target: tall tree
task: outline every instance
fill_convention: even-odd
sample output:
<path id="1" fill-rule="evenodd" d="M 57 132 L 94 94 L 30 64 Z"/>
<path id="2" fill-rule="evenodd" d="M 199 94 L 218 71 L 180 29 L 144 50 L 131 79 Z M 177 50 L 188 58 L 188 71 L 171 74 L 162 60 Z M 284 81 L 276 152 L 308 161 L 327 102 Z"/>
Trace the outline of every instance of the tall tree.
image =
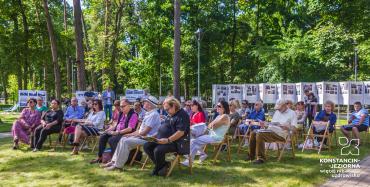
<path id="1" fill-rule="evenodd" d="M 65 50 L 66 61 L 67 81 L 67 88 L 68 94 L 71 93 L 72 93 L 72 86 L 71 82 L 72 76 L 71 65 L 71 60 L 68 53 L 68 50 Z M 64 30 L 66 37 L 67 35 L 67 4 L 66 0 L 63 0 L 64 8 L 63 14 L 64 24 Z M 68 42 L 66 39 L 66 46 L 68 46 Z"/>
<path id="2" fill-rule="evenodd" d="M 78 90 L 85 90 L 86 88 L 85 77 L 86 79 L 85 70 L 84 54 L 83 41 L 82 18 L 81 7 L 80 0 L 73 0 L 74 18 L 75 33 L 76 49 L 76 53 L 77 73 L 77 86 Z"/>
<path id="3" fill-rule="evenodd" d="M 47 25 L 47 26 L 49 37 L 51 47 L 52 59 L 53 64 L 54 68 L 54 73 L 55 93 L 55 97 L 58 99 L 62 98 L 61 97 L 61 85 L 60 68 L 58 63 L 57 44 L 56 39 L 54 33 L 54 29 L 51 18 L 49 13 L 48 2 L 47 0 L 44 0 L 43 3 Z"/>
<path id="4" fill-rule="evenodd" d="M 180 65 L 181 61 L 180 50 L 181 40 L 180 21 L 181 9 L 180 0 L 174 0 L 174 54 L 173 73 L 173 92 L 174 96 L 178 99 L 180 99 Z"/>
<path id="5" fill-rule="evenodd" d="M 28 46 L 29 36 L 29 30 L 26 13 L 25 14 L 25 9 L 23 5 L 22 0 L 18 0 L 18 5 L 20 9 L 21 17 L 22 15 L 23 30 L 24 34 L 23 35 L 24 46 L 22 51 L 23 55 L 22 55 L 24 60 L 23 67 L 23 89 L 27 89 L 28 79 L 28 71 L 29 67 L 28 58 L 29 44 Z"/>

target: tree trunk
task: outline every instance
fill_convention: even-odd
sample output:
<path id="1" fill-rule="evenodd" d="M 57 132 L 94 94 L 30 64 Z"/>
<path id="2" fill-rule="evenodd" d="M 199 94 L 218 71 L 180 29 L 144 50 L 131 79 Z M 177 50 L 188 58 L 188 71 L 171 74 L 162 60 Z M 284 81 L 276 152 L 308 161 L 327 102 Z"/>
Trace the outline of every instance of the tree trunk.
<path id="1" fill-rule="evenodd" d="M 36 12 L 36 16 L 38 20 L 39 28 L 39 33 L 42 33 L 38 36 L 40 37 L 39 39 L 41 42 L 41 49 L 43 53 L 41 54 L 45 55 L 45 51 L 46 51 L 44 47 L 44 37 L 43 30 L 41 29 L 42 27 L 39 10 L 39 6 L 38 6 L 40 2 L 36 0 L 34 0 L 35 8 Z M 47 79 L 46 72 L 46 68 L 48 65 L 47 61 L 44 57 L 44 60 L 43 65 L 44 63 L 43 70 L 43 76 L 42 76 L 44 88 L 43 88 L 46 92 L 47 90 L 46 83 Z"/>
<path id="2" fill-rule="evenodd" d="M 19 50 L 17 46 L 19 42 L 18 41 L 19 34 L 18 15 L 15 13 L 16 14 L 12 15 L 12 19 L 14 23 L 14 26 L 12 40 L 14 41 L 15 49 L 18 51 L 15 51 L 15 59 L 20 59 L 20 52 L 17 50 Z M 15 65 L 17 70 L 17 78 L 18 90 L 22 90 L 22 75 L 21 64 L 18 60 Z"/>
<path id="3" fill-rule="evenodd" d="M 95 63 L 91 62 L 87 62 L 91 67 L 90 71 L 91 81 L 92 90 L 97 91 L 97 83 L 96 72 L 94 71 L 95 67 L 94 69 L 93 64 Z M 86 44 L 86 52 L 89 52 L 90 50 L 88 35 L 85 22 L 84 17 L 83 10 L 82 13 L 82 18 L 83 28 Z"/>
<path id="4" fill-rule="evenodd" d="M 86 79 L 85 72 L 84 56 L 83 41 L 82 21 L 81 13 L 81 9 L 80 0 L 73 0 L 74 16 L 75 35 L 76 45 L 76 53 L 77 73 L 77 84 L 78 90 L 86 90 L 85 77 Z"/>
<path id="5" fill-rule="evenodd" d="M 121 3 L 115 17 L 115 33 L 112 44 L 112 54 L 110 64 L 111 70 L 110 75 L 110 79 L 113 80 L 114 86 L 114 90 L 117 94 L 118 89 L 118 85 L 117 76 L 115 76 L 116 72 L 115 74 L 116 67 L 115 69 L 116 64 L 117 54 L 118 51 L 117 46 L 119 38 L 121 27 L 122 14 L 124 5 L 124 3 Z"/>
<path id="6" fill-rule="evenodd" d="M 23 56 L 24 61 L 23 66 L 23 89 L 26 89 L 27 91 L 28 77 L 28 71 L 29 67 L 28 60 L 28 50 L 29 46 L 28 45 L 29 35 L 29 31 L 27 19 L 23 5 L 21 0 L 18 0 L 18 4 L 22 18 L 24 34 L 24 38 L 23 39 L 24 41 Z"/>
<path id="7" fill-rule="evenodd" d="M 48 5 L 48 1 L 46 0 L 44 0 L 43 3 L 47 25 L 48 33 L 51 46 L 52 60 L 54 68 L 54 72 L 55 92 L 55 97 L 56 99 L 60 99 L 61 97 L 61 87 L 60 68 L 58 62 L 57 50 L 57 46 L 56 39 L 54 34 L 54 30 L 49 12 Z M 44 68 L 44 74 L 46 74 L 46 70 Z"/>
<path id="8" fill-rule="evenodd" d="M 67 83 L 67 90 L 68 94 L 72 93 L 71 75 L 71 67 L 70 58 L 68 52 L 68 50 L 66 50 L 65 55 L 66 61 L 66 65 Z M 67 4 L 66 0 L 63 0 L 64 6 L 64 30 L 66 36 L 67 34 Z M 66 39 L 66 46 L 68 46 L 68 42 Z"/>
<path id="9" fill-rule="evenodd" d="M 181 60 L 180 51 L 181 40 L 180 21 L 180 17 L 181 13 L 180 6 L 180 0 L 174 0 L 174 57 L 173 76 L 173 91 L 174 97 L 175 97 L 180 100 L 180 64 Z"/>
<path id="10" fill-rule="evenodd" d="M 104 45 L 103 54 L 103 61 L 105 64 L 106 60 L 106 55 L 108 48 L 108 43 L 107 41 L 109 32 L 108 28 L 109 28 L 109 15 L 110 2 L 109 0 L 105 0 L 105 10 L 104 27 L 104 37 L 103 41 Z M 103 78 L 106 73 L 106 69 L 104 67 L 102 70 L 102 74 Z"/>
<path id="11" fill-rule="evenodd" d="M 233 0 L 233 29 L 231 45 L 232 50 L 231 51 L 231 55 L 230 72 L 230 79 L 233 83 L 235 75 L 234 71 L 235 61 L 235 53 L 236 37 L 237 33 L 236 16 L 236 0 Z"/>

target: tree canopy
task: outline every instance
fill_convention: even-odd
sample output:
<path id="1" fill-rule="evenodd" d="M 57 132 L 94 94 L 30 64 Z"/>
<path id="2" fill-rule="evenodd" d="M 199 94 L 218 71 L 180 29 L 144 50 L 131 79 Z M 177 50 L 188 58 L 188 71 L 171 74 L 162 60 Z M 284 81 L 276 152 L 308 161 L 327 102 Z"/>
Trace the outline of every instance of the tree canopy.
<path id="1" fill-rule="evenodd" d="M 206 97 L 211 96 L 211 85 L 219 83 L 301 82 L 318 81 L 335 81 L 354 80 L 354 53 L 357 48 L 358 56 L 358 80 L 369 80 L 370 76 L 370 4 L 368 0 L 347 1 L 343 0 L 208 0 L 90 0 L 81 1 L 81 8 L 73 10 L 73 5 L 80 4 L 79 0 L 68 1 L 64 4 L 64 0 L 2 0 L 0 7 L 0 91 L 4 97 L 16 94 L 17 89 L 46 89 L 50 95 L 55 95 L 59 85 L 62 95 L 70 95 L 73 90 L 84 89 L 88 86 L 95 90 L 101 90 L 108 85 L 112 85 L 117 93 L 123 93 L 126 88 L 139 88 L 146 89 L 153 95 L 165 95 L 173 89 L 175 19 L 174 2 L 181 2 L 180 28 L 181 34 L 180 51 L 181 59 L 179 87 L 181 95 L 188 97 L 197 94 L 197 39 L 194 32 L 200 27 L 203 31 L 201 38 L 200 58 L 201 96 Z M 51 19 L 56 42 L 57 62 L 53 63 L 52 51 L 44 5 L 46 1 Z M 60 84 L 56 83 L 56 72 L 60 72 Z"/>

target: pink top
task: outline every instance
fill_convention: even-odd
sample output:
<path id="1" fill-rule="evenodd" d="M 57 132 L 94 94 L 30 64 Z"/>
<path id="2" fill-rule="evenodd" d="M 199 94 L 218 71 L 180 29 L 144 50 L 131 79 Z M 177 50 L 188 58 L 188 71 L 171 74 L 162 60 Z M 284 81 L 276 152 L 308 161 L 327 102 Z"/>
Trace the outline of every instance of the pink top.
<path id="1" fill-rule="evenodd" d="M 117 122 L 119 117 L 119 110 L 116 110 L 116 108 L 113 112 L 112 120 L 115 122 Z"/>
<path id="2" fill-rule="evenodd" d="M 138 121 L 138 115 L 135 113 L 133 113 L 129 121 L 128 126 L 129 127 L 133 129 L 135 129 L 136 126 Z M 124 129 L 125 129 L 125 123 L 127 115 L 128 114 L 122 114 L 122 116 L 117 125 L 116 131 L 120 131 Z"/>

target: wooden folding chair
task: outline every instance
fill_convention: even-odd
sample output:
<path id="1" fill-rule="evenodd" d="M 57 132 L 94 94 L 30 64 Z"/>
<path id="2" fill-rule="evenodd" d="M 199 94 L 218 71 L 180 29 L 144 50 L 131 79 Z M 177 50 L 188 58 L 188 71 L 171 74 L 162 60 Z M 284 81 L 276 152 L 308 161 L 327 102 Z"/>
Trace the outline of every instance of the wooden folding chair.
<path id="1" fill-rule="evenodd" d="M 182 156 L 184 156 L 176 153 L 173 153 L 175 157 L 175 159 L 171 161 L 171 165 L 167 174 L 166 173 L 166 177 L 170 176 L 175 166 L 178 165 L 179 167 L 181 166 L 180 162 Z M 192 166 L 193 162 L 191 158 L 189 156 L 188 160 L 189 158 L 189 172 L 191 176 L 192 173 Z M 141 169 L 143 170 L 149 161 L 150 159 L 148 155 L 147 157 L 142 165 L 142 168 Z"/>
<path id="2" fill-rule="evenodd" d="M 207 145 L 211 145 L 214 146 L 214 151 L 213 162 L 216 162 L 219 155 L 224 144 L 225 146 L 226 144 L 227 152 L 228 152 L 227 159 L 229 161 L 231 161 L 231 152 L 230 139 L 231 137 L 226 134 L 224 137 L 224 139 L 220 142 L 213 143 L 205 145 L 204 149 L 204 153 L 206 151 Z"/>
<path id="3" fill-rule="evenodd" d="M 92 154 L 94 152 L 97 145 L 99 141 L 99 136 L 88 136 L 84 138 L 79 148 L 79 151 L 81 151 L 86 143 L 87 146 L 89 143 L 92 143 L 92 152 L 91 150 Z"/>
<path id="4" fill-rule="evenodd" d="M 248 130 L 244 133 L 246 134 L 240 134 L 240 129 L 238 127 L 238 131 L 239 135 L 236 136 L 239 138 L 239 143 L 237 151 L 238 155 L 239 154 L 242 148 L 243 143 L 247 142 L 246 141 L 247 139 L 249 143 L 250 138 L 251 128 L 252 125 L 256 125 L 260 126 L 260 123 L 258 122 L 251 122 L 249 125 Z"/>
<path id="5" fill-rule="evenodd" d="M 136 163 L 140 164 L 142 169 L 144 169 L 144 165 L 146 164 L 148 157 L 146 158 L 144 162 L 139 161 L 135 160 L 136 157 L 140 150 L 141 150 L 142 146 L 143 145 L 137 145 L 135 152 L 129 164 L 129 166 L 131 166 L 135 163 Z"/>
<path id="6" fill-rule="evenodd" d="M 173 154 L 175 154 L 175 158 L 171 163 L 171 165 L 168 172 L 167 171 L 166 177 L 169 177 L 171 174 L 175 166 L 178 165 L 179 167 L 181 166 L 180 162 L 181 158 L 183 155 L 180 155 L 176 153 Z M 192 174 L 192 162 L 193 162 L 190 156 L 189 157 L 189 172 L 191 176 Z"/>
<path id="7" fill-rule="evenodd" d="M 333 134 L 334 134 L 335 142 L 337 143 L 336 139 L 336 135 L 335 124 L 333 133 L 330 133 L 329 130 L 330 125 L 330 121 L 328 121 L 325 128 L 324 134 L 320 135 L 321 134 L 314 134 L 313 127 L 315 125 L 311 124 L 311 125 L 309 128 L 308 133 L 303 136 L 307 136 L 306 137 L 303 145 L 302 152 L 306 149 L 310 149 L 317 150 L 319 155 L 322 149 L 326 138 L 328 142 L 327 143 L 329 151 L 331 151 L 332 141 Z M 322 138 L 322 139 L 318 148 L 317 149 L 314 145 L 312 148 L 308 148 L 307 145 L 308 139 L 311 139 L 313 143 L 315 138 Z"/>
<path id="8" fill-rule="evenodd" d="M 289 132 L 288 137 L 283 141 L 279 141 L 269 142 L 267 147 L 265 149 L 265 154 L 267 158 L 267 153 L 269 148 L 271 144 L 272 143 L 276 143 L 278 150 L 277 148 L 278 160 L 277 159 L 278 163 L 281 159 L 283 155 L 286 148 L 289 144 L 290 142 L 291 148 L 292 157 L 294 160 L 295 156 L 295 145 L 296 147 L 295 140 L 297 138 L 295 138 L 293 133 L 291 132 Z M 282 148 L 280 148 L 280 145 L 282 145 Z"/>

